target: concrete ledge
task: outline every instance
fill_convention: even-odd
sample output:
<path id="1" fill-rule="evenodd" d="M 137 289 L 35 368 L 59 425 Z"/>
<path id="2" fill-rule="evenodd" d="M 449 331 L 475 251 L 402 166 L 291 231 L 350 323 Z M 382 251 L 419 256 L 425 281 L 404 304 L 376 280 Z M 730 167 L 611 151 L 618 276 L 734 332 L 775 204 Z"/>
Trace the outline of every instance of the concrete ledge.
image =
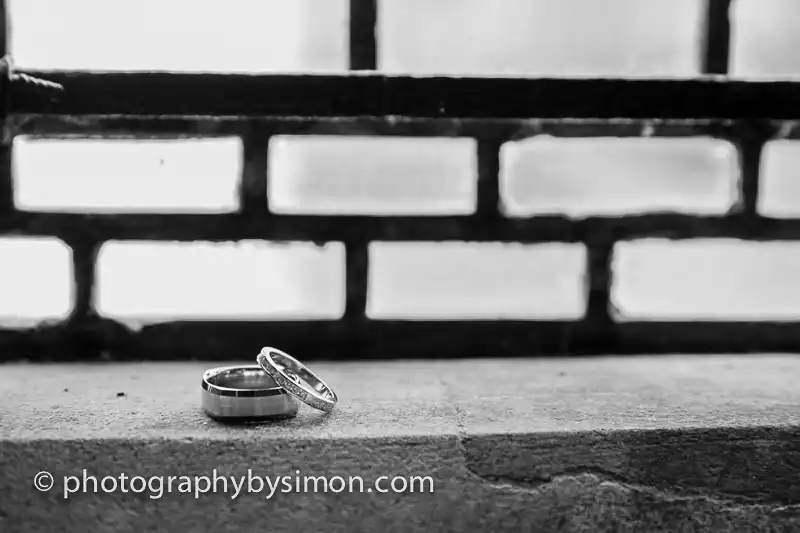
<path id="1" fill-rule="evenodd" d="M 316 531 L 793 531 L 800 527 L 800 357 L 779 355 L 729 356 L 325 363 L 312 366 L 340 393 L 340 405 L 330 416 L 303 408 L 295 420 L 252 426 L 230 426 L 206 419 L 199 407 L 200 376 L 208 363 L 74 364 L 50 365 L 18 364 L 0 366 L 0 531 Z M 293 476 L 362 476 L 365 489 L 381 476 L 432 476 L 435 493 L 276 492 L 270 499 L 263 493 L 180 494 L 176 491 L 151 500 L 149 493 L 79 493 L 63 499 L 63 476 L 79 475 L 84 467 L 93 476 L 211 476 L 213 469 L 224 476 Z M 37 492 L 32 481 L 39 470 L 52 472 L 56 486 L 48 492 Z"/>

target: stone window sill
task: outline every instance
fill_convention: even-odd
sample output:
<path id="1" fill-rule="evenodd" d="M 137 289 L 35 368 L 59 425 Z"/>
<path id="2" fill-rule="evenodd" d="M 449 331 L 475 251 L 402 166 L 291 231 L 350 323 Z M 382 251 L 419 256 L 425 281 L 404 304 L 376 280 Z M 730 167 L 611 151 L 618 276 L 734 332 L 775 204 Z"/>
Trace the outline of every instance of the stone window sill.
<path id="1" fill-rule="evenodd" d="M 0 529 L 5 532 L 59 529 L 89 531 L 217 531 L 259 529 L 275 531 L 502 531 L 697 531 L 800 530 L 800 356 L 762 355 L 672 356 L 492 360 L 317 363 L 311 366 L 339 392 L 340 404 L 331 416 L 302 407 L 297 419 L 258 426 L 229 426 L 207 419 L 199 407 L 200 376 L 212 363 L 11 364 L 0 366 Z M 214 468 L 222 475 L 259 475 L 360 476 L 367 481 L 383 476 L 432 476 L 435 493 L 309 493 L 244 494 L 233 500 L 229 494 L 165 494 L 159 499 L 128 493 L 77 494 L 64 501 L 58 477 L 80 474 L 83 467 L 96 476 L 210 475 Z M 39 470 L 53 473 L 57 486 L 49 492 L 38 492 L 32 482 Z"/>

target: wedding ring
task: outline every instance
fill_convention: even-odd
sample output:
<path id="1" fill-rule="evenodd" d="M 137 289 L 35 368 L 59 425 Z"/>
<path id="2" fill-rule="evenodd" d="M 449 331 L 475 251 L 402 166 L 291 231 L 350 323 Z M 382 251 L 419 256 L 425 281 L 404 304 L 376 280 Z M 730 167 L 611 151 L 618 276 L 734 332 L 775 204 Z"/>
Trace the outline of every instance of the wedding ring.
<path id="1" fill-rule="evenodd" d="M 275 348 L 264 347 L 257 357 L 257 361 L 262 369 L 274 379 L 276 383 L 308 405 L 315 408 L 330 413 L 338 401 L 338 398 L 334 391 L 323 381 L 301 363 L 291 356 Z"/>
<path id="2" fill-rule="evenodd" d="M 276 420 L 295 417 L 300 406 L 294 396 L 278 385 L 274 379 L 257 365 L 210 368 L 202 376 L 202 406 L 209 417 L 218 420 L 242 422 L 251 421 Z"/>

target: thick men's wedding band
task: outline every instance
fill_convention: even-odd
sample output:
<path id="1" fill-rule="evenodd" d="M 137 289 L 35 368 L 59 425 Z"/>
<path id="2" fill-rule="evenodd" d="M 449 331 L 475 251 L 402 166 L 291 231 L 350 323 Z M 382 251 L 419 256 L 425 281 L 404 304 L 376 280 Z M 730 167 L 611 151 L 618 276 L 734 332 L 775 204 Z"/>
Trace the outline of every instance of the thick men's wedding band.
<path id="1" fill-rule="evenodd" d="M 279 420 L 296 416 L 299 406 L 296 398 L 285 389 L 277 384 L 273 378 L 257 365 L 215 368 L 207 370 L 203 375 L 202 384 L 202 407 L 211 418 L 218 420 L 243 422 L 248 421 Z"/>
<path id="2" fill-rule="evenodd" d="M 330 412 L 338 402 L 338 398 L 334 391 L 323 381 L 301 363 L 291 356 L 275 348 L 264 347 L 257 357 L 257 361 L 262 369 L 272 377 L 276 383 L 284 388 L 308 405 L 326 412 Z"/>

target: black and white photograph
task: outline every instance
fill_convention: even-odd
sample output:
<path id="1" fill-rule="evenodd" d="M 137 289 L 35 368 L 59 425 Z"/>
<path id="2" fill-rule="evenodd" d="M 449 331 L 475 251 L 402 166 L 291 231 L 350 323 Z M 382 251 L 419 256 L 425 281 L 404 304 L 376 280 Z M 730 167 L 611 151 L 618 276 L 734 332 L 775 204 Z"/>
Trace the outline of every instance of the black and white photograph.
<path id="1" fill-rule="evenodd" d="M 0 533 L 472 532 L 579 533 L 800 532 L 800 0 L 0 0 Z"/>

